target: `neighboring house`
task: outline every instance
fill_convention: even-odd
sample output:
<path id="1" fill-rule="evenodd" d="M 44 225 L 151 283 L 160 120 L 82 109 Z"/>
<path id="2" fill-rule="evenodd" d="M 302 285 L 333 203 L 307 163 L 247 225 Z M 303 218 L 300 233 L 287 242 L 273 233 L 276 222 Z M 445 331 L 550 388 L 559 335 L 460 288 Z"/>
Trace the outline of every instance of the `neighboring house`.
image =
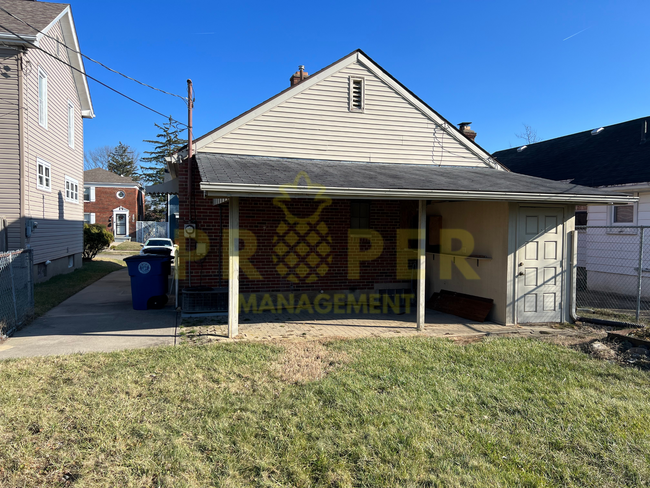
<path id="1" fill-rule="evenodd" d="M 578 240 L 580 249 L 578 265 L 586 270 L 589 289 L 633 296 L 637 294 L 638 282 L 639 257 L 638 230 L 629 226 L 650 226 L 650 140 L 649 128 L 650 116 L 609 126 L 601 127 L 529 145 L 497 152 L 493 156 L 514 172 L 598 188 L 603 190 L 629 194 L 638 197 L 638 202 L 621 205 L 592 205 L 580 207 L 576 213 L 577 224 L 590 226 L 584 233 L 584 237 Z M 650 259 L 644 259 L 643 270 L 650 266 Z M 650 289 L 645 286 L 644 295 L 650 295 Z M 646 238 L 650 238 L 650 233 L 646 232 Z"/>
<path id="2" fill-rule="evenodd" d="M 84 221 L 88 223 L 105 225 L 114 235 L 116 242 L 136 240 L 136 222 L 144 220 L 144 192 L 140 183 L 101 168 L 84 171 Z"/>
<path id="3" fill-rule="evenodd" d="M 394 310 L 396 300 L 406 307 L 410 300 L 402 294 L 416 294 L 417 326 L 423 327 L 425 299 L 442 289 L 493 299 L 495 304 L 488 318 L 502 324 L 569 321 L 570 271 L 569 252 L 576 204 L 634 201 L 632 197 L 508 172 L 473 140 L 476 135 L 465 122 L 457 129 L 359 49 L 309 77 L 302 67 L 290 79 L 290 87 L 193 142 L 194 157 L 170 165 L 171 176 L 177 178 L 180 212 L 183 286 L 229 286 L 229 335 L 237 334 L 238 311 L 275 311 L 293 306 L 316 313 L 355 310 Z M 188 156 L 185 147 L 179 157 Z"/>
<path id="4" fill-rule="evenodd" d="M 82 58 L 78 53 L 79 45 L 69 5 L 20 0 L 3 0 L 1 6 L 22 21 L 0 11 L 0 146 L 0 250 L 26 248 L 33 249 L 35 280 L 41 281 L 59 273 L 70 271 L 82 265 L 83 237 L 83 205 L 81 199 L 83 184 L 83 118 L 93 118 L 94 114 Z M 30 23 L 36 30 L 24 23 Z"/>

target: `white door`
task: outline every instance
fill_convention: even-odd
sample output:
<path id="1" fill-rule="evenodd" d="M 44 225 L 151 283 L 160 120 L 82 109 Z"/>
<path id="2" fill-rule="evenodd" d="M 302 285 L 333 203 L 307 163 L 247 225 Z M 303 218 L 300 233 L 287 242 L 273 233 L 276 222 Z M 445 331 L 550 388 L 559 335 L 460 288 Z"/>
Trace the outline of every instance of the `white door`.
<path id="1" fill-rule="evenodd" d="M 519 212 L 516 277 L 518 323 L 545 322 L 561 322 L 562 293 L 563 225 L 563 210 L 555 208 L 520 208 Z"/>

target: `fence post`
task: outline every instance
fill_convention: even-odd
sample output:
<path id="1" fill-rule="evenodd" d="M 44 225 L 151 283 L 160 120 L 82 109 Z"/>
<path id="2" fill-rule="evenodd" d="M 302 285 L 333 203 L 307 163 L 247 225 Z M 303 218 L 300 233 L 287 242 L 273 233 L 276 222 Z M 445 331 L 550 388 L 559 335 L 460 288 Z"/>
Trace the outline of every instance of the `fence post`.
<path id="1" fill-rule="evenodd" d="M 18 327 L 18 318 L 17 309 L 16 296 L 14 279 L 13 266 L 13 262 L 14 254 L 12 253 L 9 257 L 9 265 L 11 281 L 14 310 L 15 320 L 14 327 Z"/>
<path id="2" fill-rule="evenodd" d="M 643 252 L 644 234 L 645 228 L 640 228 L 640 237 L 639 256 L 638 271 L 637 294 L 636 319 L 636 322 L 639 323 L 640 315 L 641 300 L 642 286 L 642 274 Z"/>

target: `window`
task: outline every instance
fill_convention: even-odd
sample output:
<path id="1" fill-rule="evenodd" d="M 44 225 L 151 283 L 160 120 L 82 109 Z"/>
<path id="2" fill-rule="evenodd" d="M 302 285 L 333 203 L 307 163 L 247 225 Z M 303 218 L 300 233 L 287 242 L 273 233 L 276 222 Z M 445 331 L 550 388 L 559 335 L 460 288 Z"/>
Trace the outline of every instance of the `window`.
<path id="1" fill-rule="evenodd" d="M 95 213 L 84 213 L 84 222 L 88 224 L 95 224 Z"/>
<path id="2" fill-rule="evenodd" d="M 84 187 L 84 201 L 86 202 L 90 202 L 90 192 L 91 188 L 89 187 Z"/>
<path id="3" fill-rule="evenodd" d="M 581 210 L 575 212 L 575 225 L 578 226 L 586 226 L 588 221 L 588 211 Z"/>
<path id="4" fill-rule="evenodd" d="M 78 196 L 78 184 L 77 180 L 71 178 L 66 176 L 65 179 L 65 200 L 74 203 L 79 203 Z"/>
<path id="5" fill-rule="evenodd" d="M 38 76 L 38 89 L 39 111 L 39 124 L 43 127 L 47 129 L 47 75 L 39 67 Z"/>
<path id="6" fill-rule="evenodd" d="M 69 100 L 68 105 L 68 141 L 69 147 L 74 148 L 74 105 Z"/>
<path id="7" fill-rule="evenodd" d="M 125 192 L 120 190 L 120 191 L 117 192 L 116 195 L 119 199 L 121 199 L 125 198 Z"/>
<path id="8" fill-rule="evenodd" d="M 612 224 L 634 224 L 634 205 L 622 205 L 620 206 L 614 206 L 612 212 Z"/>
<path id="9" fill-rule="evenodd" d="M 68 257 L 68 268 L 72 268 L 74 265 L 74 257 L 75 256 L 71 255 L 69 256 Z"/>
<path id="10" fill-rule="evenodd" d="M 358 201 L 352 201 L 351 204 L 351 229 L 370 229 L 370 202 Z"/>
<path id="11" fill-rule="evenodd" d="M 43 190 L 47 191 L 51 191 L 51 168 L 50 164 L 37 158 L 37 188 Z"/>
<path id="12" fill-rule="evenodd" d="M 364 101 L 365 96 L 364 83 L 364 78 L 350 78 L 349 99 L 350 107 L 349 105 L 349 110 L 353 112 L 363 112 L 365 104 Z"/>

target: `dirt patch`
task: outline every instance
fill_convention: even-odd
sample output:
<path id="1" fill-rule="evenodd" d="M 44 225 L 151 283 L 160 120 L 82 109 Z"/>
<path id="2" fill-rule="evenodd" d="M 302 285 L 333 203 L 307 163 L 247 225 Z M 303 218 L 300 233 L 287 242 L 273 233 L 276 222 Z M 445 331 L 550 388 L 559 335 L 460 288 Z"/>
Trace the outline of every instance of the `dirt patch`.
<path id="1" fill-rule="evenodd" d="M 280 379 L 286 382 L 293 383 L 306 383 L 320 379 L 337 367 L 350 361 L 350 357 L 347 354 L 329 349 L 323 341 L 299 341 L 295 342 L 279 341 L 271 341 L 276 344 L 281 346 L 286 350 L 277 365 L 277 373 Z"/>

